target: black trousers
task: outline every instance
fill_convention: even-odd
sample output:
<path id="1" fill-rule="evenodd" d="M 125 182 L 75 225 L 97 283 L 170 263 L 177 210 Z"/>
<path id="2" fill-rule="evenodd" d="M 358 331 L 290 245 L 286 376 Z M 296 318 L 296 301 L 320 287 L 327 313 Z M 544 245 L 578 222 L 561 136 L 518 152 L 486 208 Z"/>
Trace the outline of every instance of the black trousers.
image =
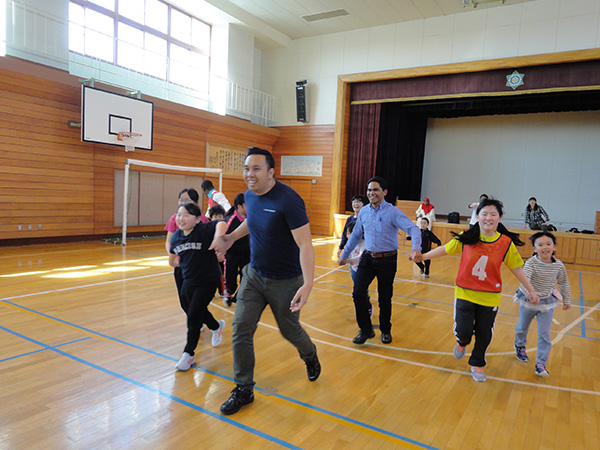
<path id="1" fill-rule="evenodd" d="M 416 263 L 419 268 L 424 271 L 424 274 L 429 275 L 431 260 L 425 260 L 425 261 L 418 263 Z"/>
<path id="2" fill-rule="evenodd" d="M 227 292 L 232 295 L 236 292 L 238 284 L 237 280 L 238 274 L 240 278 L 240 284 L 242 277 L 242 268 L 249 263 L 249 256 L 226 255 L 225 262 L 225 283 Z"/>
<path id="3" fill-rule="evenodd" d="M 469 344 L 474 334 L 475 337 L 475 343 L 470 357 L 468 362 L 470 366 L 481 367 L 486 366 L 485 353 L 492 339 L 496 315 L 499 307 L 492 307 L 480 305 L 463 299 L 455 299 L 454 322 L 454 332 L 457 341 L 460 346 L 465 346 Z"/>
<path id="4" fill-rule="evenodd" d="M 378 287 L 379 319 L 380 329 L 382 333 L 390 333 L 391 329 L 391 300 L 393 293 L 393 284 L 397 268 L 397 255 L 379 258 L 374 258 L 365 251 L 360 260 L 357 271 L 354 285 L 353 296 L 357 321 L 359 328 L 365 332 L 370 333 L 373 328 L 369 311 L 371 304 L 369 300 L 368 291 L 369 286 L 374 279 L 377 278 Z"/>
<path id="5" fill-rule="evenodd" d="M 198 343 L 201 329 L 204 323 L 211 330 L 217 330 L 220 325 L 207 308 L 214 296 L 220 280 L 214 280 L 214 282 L 198 285 L 191 285 L 184 281 L 181 291 L 180 299 L 182 307 L 186 313 L 187 317 L 187 341 L 184 351 L 193 356 Z"/>

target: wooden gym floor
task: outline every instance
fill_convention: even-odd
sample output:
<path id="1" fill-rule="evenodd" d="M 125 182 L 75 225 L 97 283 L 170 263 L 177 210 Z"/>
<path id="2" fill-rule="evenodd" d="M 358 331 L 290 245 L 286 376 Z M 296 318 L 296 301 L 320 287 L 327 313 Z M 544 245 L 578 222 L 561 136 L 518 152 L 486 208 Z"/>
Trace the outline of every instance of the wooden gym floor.
<path id="1" fill-rule="evenodd" d="M 365 346 L 355 346 L 350 339 L 357 333 L 351 296 L 351 278 L 345 269 L 338 269 L 334 260 L 337 240 L 315 239 L 317 282 L 300 317 L 317 346 L 323 370 L 318 382 L 308 382 L 304 366 L 293 347 L 281 337 L 267 308 L 255 336 L 256 357 L 256 401 L 233 416 L 223 417 L 218 411 L 232 388 L 231 324 L 233 308 L 226 308 L 217 296 L 210 307 L 216 317 L 227 322 L 222 346 L 213 349 L 210 344 L 210 334 L 203 331 L 196 355 L 197 366 L 184 374 L 173 369 L 181 354 L 185 337 L 185 317 L 179 306 L 171 269 L 167 266 L 163 239 L 131 240 L 125 248 L 102 242 L 1 248 L 0 259 L 0 449 L 53 448 L 57 449 L 290 448 L 321 449 L 595 449 L 600 448 L 600 273 L 585 267 L 568 267 L 574 303 L 570 311 L 555 310 L 554 343 L 548 366 L 550 378 L 539 377 L 533 373 L 537 330 L 533 323 L 529 335 L 529 363 L 519 362 L 514 355 L 513 343 L 517 309 L 510 298 L 517 284 L 508 271 L 504 272 L 504 295 L 488 356 L 487 383 L 477 383 L 471 378 L 466 360 L 454 360 L 452 326 L 453 282 L 459 262 L 455 256 L 433 260 L 430 279 L 424 280 L 415 266 L 400 255 L 395 289 L 391 346 L 381 344 L 379 331 Z"/>

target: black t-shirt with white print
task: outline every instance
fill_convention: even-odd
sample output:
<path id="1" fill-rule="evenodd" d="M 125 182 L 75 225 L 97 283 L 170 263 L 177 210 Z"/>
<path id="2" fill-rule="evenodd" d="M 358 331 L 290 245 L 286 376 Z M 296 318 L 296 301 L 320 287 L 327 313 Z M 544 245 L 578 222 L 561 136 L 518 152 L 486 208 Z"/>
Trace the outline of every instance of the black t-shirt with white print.
<path id="1" fill-rule="evenodd" d="M 219 280 L 221 275 L 220 269 L 216 255 L 213 250 L 208 250 L 214 237 L 217 221 L 213 221 L 208 223 L 198 223 L 189 235 L 185 236 L 179 228 L 173 235 L 171 241 L 171 248 L 170 252 L 179 256 L 179 263 L 182 270 L 183 277 L 186 282 L 197 285 L 214 282 Z"/>

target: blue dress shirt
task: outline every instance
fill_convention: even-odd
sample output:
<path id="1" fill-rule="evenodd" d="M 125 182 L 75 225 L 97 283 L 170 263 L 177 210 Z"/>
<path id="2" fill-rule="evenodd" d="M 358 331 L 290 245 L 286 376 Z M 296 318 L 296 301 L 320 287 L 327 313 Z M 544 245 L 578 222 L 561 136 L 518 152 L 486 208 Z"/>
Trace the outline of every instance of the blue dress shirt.
<path id="1" fill-rule="evenodd" d="M 360 210 L 354 229 L 340 257 L 346 260 L 351 252 L 361 239 L 365 238 L 365 249 L 374 252 L 388 252 L 398 249 L 398 230 L 401 229 L 411 236 L 412 242 L 412 250 L 421 251 L 421 231 L 400 209 L 385 201 L 383 201 L 377 208 L 373 208 L 371 204 L 367 205 Z"/>

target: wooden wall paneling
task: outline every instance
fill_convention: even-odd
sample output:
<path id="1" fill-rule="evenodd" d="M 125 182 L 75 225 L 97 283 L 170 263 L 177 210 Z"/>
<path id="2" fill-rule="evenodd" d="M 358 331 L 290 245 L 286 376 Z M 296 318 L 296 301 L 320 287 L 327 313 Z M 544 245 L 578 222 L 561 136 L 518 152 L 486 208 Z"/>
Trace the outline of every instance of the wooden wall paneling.
<path id="1" fill-rule="evenodd" d="M 399 208 L 406 215 L 412 220 L 416 222 L 416 211 L 421 204 L 421 201 L 403 200 L 396 200 L 395 206 Z"/>
<path id="2" fill-rule="evenodd" d="M 75 139 L 66 122 L 79 116 L 78 91 L 73 87 L 61 87 L 52 82 L 42 83 L 32 77 L 17 76 L 0 70 L 0 183 L 2 190 L 0 197 L 0 210 L 5 220 L 0 228 L 2 239 L 90 234 L 93 227 L 93 206 L 86 195 L 73 195 L 74 192 L 88 192 L 93 173 L 89 152 L 81 152 L 78 130 Z"/>
<path id="3" fill-rule="evenodd" d="M 114 196 L 123 194 L 114 192 L 114 170 L 123 169 L 127 158 L 131 158 L 177 165 L 206 166 L 206 144 L 209 134 L 213 140 L 232 142 L 243 147 L 254 145 L 271 148 L 279 136 L 279 131 L 248 123 L 238 119 L 220 116 L 163 100 L 147 98 L 155 103 L 153 150 L 125 153 L 122 147 L 80 141 L 80 129 L 68 128 L 67 120 L 80 121 L 81 86 L 76 78 L 60 70 L 43 68 L 25 61 L 1 59 L 0 64 L 0 190 L 0 213 L 4 219 L 0 227 L 0 240 L 8 241 L 17 239 L 118 234 L 121 228 L 113 226 Z M 234 195 L 247 189 L 240 173 L 239 178 L 225 178 L 223 190 L 232 203 Z M 131 227 L 130 232 L 145 232 L 162 231 L 164 224 L 159 225 Z M 43 214 L 34 208 L 23 208 L 23 203 L 31 205 L 36 200 L 43 204 Z M 18 225 L 25 230 L 18 231 Z"/>
<path id="4" fill-rule="evenodd" d="M 575 262 L 576 264 L 593 265 L 597 266 L 600 265 L 600 236 L 596 235 L 585 235 L 575 234 L 577 243 Z"/>
<path id="5" fill-rule="evenodd" d="M 308 182 L 299 184 L 304 192 L 299 192 L 305 202 L 311 225 L 312 234 L 331 235 L 333 231 L 330 215 L 332 208 L 337 207 L 337 199 L 333 195 L 331 189 L 332 183 L 333 149 L 334 127 L 322 125 L 305 125 L 307 126 L 279 127 L 280 136 L 273 148 L 273 152 L 276 162 L 276 177 L 284 182 L 288 180 L 303 180 Z M 297 177 L 281 176 L 280 171 L 281 156 L 289 155 L 304 156 L 323 156 L 323 168 L 321 177 Z M 316 179 L 316 184 L 312 184 L 312 179 Z"/>

